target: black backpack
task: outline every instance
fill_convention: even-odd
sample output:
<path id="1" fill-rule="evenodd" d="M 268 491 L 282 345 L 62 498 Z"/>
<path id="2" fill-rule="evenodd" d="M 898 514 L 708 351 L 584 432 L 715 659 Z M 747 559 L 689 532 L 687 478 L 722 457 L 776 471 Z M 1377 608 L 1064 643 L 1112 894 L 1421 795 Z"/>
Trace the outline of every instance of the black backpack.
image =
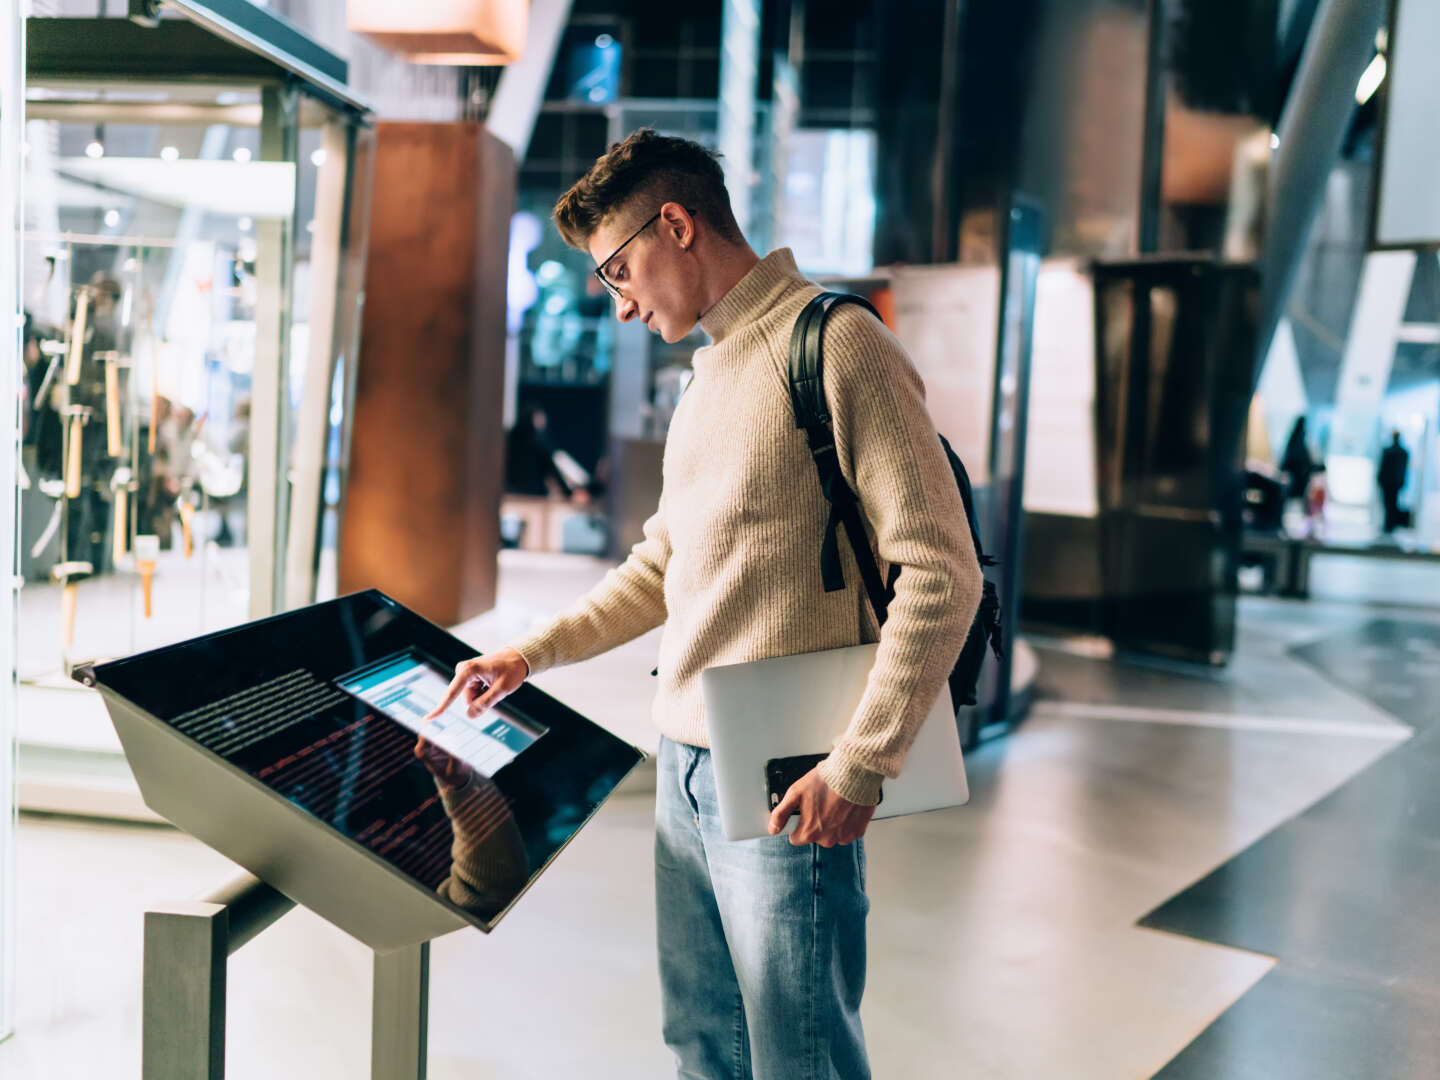
<path id="1" fill-rule="evenodd" d="M 821 550 L 822 579 L 827 593 L 845 588 L 838 546 L 838 526 L 843 525 L 852 545 L 863 582 L 879 624 L 883 625 L 901 567 L 891 566 L 888 581 L 883 583 L 860 516 L 858 499 L 842 475 L 835 449 L 833 427 L 823 389 L 822 337 L 826 316 L 836 304 L 857 303 L 879 318 L 873 307 L 861 296 L 823 291 L 803 308 L 792 332 L 789 350 L 789 387 L 797 428 L 805 430 L 823 492 L 831 507 Z M 987 645 L 999 660 L 1002 655 L 1001 616 L 995 584 L 985 579 L 980 606 L 962 650 L 948 680 L 954 706 L 976 705 L 977 684 Z M 995 560 L 983 553 L 967 471 L 943 435 L 940 439 L 962 499 L 980 567 L 995 566 Z"/>

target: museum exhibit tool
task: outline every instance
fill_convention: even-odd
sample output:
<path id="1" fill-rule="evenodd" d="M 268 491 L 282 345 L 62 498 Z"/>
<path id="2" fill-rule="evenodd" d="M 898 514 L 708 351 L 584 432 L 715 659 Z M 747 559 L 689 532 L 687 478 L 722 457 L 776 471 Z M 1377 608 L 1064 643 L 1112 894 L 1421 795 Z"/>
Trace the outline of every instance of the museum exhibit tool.
<path id="1" fill-rule="evenodd" d="M 142 1045 L 144 1080 L 224 1076 L 225 958 L 298 903 L 375 950 L 372 1076 L 380 1080 L 419 1080 L 425 1069 L 428 941 L 469 925 L 488 933 L 646 755 L 529 684 L 481 717 L 469 718 L 463 698 L 429 721 L 459 664 L 476 650 L 374 589 L 116 661 L 76 669 L 76 679 L 99 690 L 148 807 L 249 872 L 202 902 L 160 906 L 146 912 Z"/>

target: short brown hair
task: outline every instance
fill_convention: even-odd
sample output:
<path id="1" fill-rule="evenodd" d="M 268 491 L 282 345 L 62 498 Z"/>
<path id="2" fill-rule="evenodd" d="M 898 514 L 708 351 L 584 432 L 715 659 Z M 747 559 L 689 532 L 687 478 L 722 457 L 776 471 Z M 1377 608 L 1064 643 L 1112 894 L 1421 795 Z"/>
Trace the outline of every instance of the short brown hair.
<path id="1" fill-rule="evenodd" d="M 557 202 L 553 215 L 564 241 L 571 246 L 584 251 L 591 236 L 610 216 L 644 200 L 649 214 L 668 201 L 678 202 L 731 242 L 744 239 L 733 214 L 718 154 L 691 140 L 661 135 L 649 128 L 641 128 L 610 148 Z"/>

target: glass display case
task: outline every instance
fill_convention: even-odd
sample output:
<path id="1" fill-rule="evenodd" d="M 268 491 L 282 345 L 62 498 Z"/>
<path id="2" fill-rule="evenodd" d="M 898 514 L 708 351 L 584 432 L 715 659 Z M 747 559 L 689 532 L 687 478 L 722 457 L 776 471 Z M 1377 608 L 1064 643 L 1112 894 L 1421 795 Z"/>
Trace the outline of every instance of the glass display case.
<path id="1" fill-rule="evenodd" d="M 181 4 L 150 19 L 28 19 L 23 259 L 24 363 L 19 374 L 22 430 L 19 466 L 19 713 L 22 802 L 41 806 L 70 796 L 33 774 L 66 754 L 119 754 L 99 701 L 68 678 L 75 665 L 133 654 L 334 595 L 334 525 L 343 493 L 346 427 L 360 324 L 371 133 L 366 109 L 345 92 L 345 64 L 264 11 L 243 26 L 223 18 L 236 4 Z M 83 768 L 126 793 L 131 787 L 86 757 Z"/>

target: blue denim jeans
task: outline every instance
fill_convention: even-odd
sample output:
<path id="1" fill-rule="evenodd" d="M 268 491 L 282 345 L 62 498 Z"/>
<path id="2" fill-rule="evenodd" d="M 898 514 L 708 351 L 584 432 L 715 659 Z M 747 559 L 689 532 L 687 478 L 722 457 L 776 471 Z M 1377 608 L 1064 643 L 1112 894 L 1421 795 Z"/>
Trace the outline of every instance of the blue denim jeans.
<path id="1" fill-rule="evenodd" d="M 865 893 L 863 840 L 844 847 L 794 846 L 783 836 L 736 842 L 726 840 L 721 832 L 710 752 L 662 738 L 658 757 L 655 854 L 657 922 L 664 1039 L 676 1056 L 680 1080 L 868 1080 L 870 1075 L 859 1014 L 866 964 L 865 922 L 870 905 Z"/>

